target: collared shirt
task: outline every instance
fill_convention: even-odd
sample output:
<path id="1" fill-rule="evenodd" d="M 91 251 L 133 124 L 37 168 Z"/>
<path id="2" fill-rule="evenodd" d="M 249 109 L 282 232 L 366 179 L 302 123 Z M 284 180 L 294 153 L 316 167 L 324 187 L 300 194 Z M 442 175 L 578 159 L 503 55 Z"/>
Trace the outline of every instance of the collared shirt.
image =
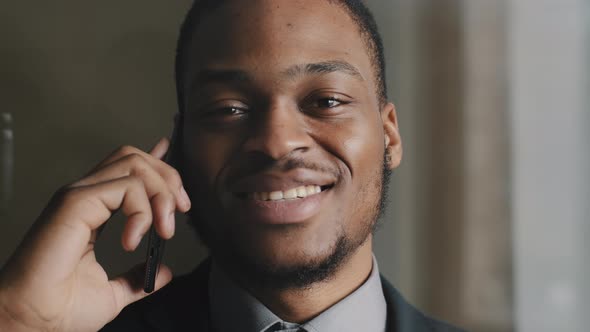
<path id="1" fill-rule="evenodd" d="M 235 331 L 246 332 L 294 332 L 303 330 L 309 332 L 384 332 L 386 327 L 387 309 L 376 260 L 373 256 L 373 266 L 370 276 L 358 289 L 311 320 L 301 325 L 283 321 L 256 298 L 240 287 L 213 263 L 210 275 L 209 292 L 212 325 L 220 332 L 231 332 Z"/>

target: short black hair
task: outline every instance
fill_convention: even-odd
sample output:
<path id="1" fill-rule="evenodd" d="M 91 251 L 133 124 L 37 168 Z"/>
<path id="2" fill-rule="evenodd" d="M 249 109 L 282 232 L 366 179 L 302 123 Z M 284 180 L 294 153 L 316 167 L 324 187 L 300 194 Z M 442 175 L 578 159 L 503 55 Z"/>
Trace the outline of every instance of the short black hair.
<path id="1" fill-rule="evenodd" d="M 331 3 L 335 3 L 343 7 L 358 26 L 360 34 L 365 38 L 367 46 L 367 50 L 372 62 L 376 79 L 376 86 L 379 100 L 383 105 L 387 100 L 387 91 L 385 75 L 385 64 L 383 44 L 374 17 L 362 0 L 326 0 Z M 193 36 L 194 32 L 202 17 L 207 13 L 227 2 L 227 0 L 195 0 L 188 12 L 182 24 L 177 44 L 175 64 L 175 76 L 178 104 L 180 113 L 184 111 L 184 93 L 185 67 L 189 50 L 189 46 Z"/>

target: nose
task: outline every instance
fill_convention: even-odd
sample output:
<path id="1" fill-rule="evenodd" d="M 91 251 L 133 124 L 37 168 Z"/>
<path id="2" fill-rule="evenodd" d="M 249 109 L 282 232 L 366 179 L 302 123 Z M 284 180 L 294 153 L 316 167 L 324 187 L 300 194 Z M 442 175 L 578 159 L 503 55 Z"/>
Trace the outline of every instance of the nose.
<path id="1" fill-rule="evenodd" d="M 296 151 L 301 152 L 307 151 L 311 145 L 313 141 L 306 127 L 304 116 L 296 106 L 292 106 L 277 103 L 268 107 L 257 114 L 255 122 L 244 145 L 245 152 L 253 152 L 261 153 L 275 160 L 279 160 Z"/>

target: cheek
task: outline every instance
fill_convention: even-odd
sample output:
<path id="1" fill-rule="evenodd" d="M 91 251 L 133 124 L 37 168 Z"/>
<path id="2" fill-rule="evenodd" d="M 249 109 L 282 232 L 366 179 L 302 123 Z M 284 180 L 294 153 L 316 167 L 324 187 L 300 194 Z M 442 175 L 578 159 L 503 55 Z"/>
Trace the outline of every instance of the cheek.
<path id="1" fill-rule="evenodd" d="M 349 119 L 338 124 L 325 125 L 314 132 L 322 134 L 317 135 L 316 140 L 320 145 L 337 159 L 340 166 L 345 169 L 343 174 L 347 175 L 344 181 L 359 184 L 363 182 L 381 166 L 384 146 L 382 128 L 377 112 L 372 116 L 360 116 Z"/>
<path id="2" fill-rule="evenodd" d="M 375 116 L 361 119 L 356 119 L 338 127 L 323 131 L 330 134 L 323 138 L 323 145 L 338 159 L 338 163 L 345 169 L 346 176 L 338 193 L 338 200 L 343 203 L 337 212 L 342 217 L 348 220 L 346 223 L 353 227 L 365 228 L 367 223 L 372 221 L 380 198 L 384 143 L 378 112 L 375 112 Z"/>
<path id="3" fill-rule="evenodd" d="M 342 146 L 345 155 L 351 166 L 351 171 L 353 180 L 359 180 L 355 178 L 363 178 L 367 176 L 366 172 L 371 174 L 376 167 L 375 166 L 379 164 L 381 155 L 383 150 L 378 140 L 371 140 L 366 137 L 363 137 L 358 136 L 349 138 L 343 141 Z"/>

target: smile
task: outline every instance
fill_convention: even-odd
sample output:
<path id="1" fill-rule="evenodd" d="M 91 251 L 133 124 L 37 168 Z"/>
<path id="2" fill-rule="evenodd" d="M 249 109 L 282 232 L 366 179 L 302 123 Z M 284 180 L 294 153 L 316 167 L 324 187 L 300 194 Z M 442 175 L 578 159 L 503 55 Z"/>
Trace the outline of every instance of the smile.
<path id="1" fill-rule="evenodd" d="M 260 201 L 276 201 L 295 200 L 304 198 L 318 194 L 325 190 L 329 189 L 332 186 L 306 185 L 285 190 L 281 190 L 269 192 L 258 192 L 236 193 L 237 196 L 244 199 Z"/>
<path id="2" fill-rule="evenodd" d="M 279 190 L 272 190 L 275 188 L 267 188 L 273 191 L 266 191 L 234 192 L 229 201 L 228 209 L 234 212 L 239 219 L 246 220 L 250 223 L 267 225 L 294 224 L 304 223 L 312 220 L 314 216 L 318 215 L 322 209 L 332 190 L 329 190 L 335 185 L 327 185 L 323 186 L 315 185 L 300 185 L 289 189 Z"/>

